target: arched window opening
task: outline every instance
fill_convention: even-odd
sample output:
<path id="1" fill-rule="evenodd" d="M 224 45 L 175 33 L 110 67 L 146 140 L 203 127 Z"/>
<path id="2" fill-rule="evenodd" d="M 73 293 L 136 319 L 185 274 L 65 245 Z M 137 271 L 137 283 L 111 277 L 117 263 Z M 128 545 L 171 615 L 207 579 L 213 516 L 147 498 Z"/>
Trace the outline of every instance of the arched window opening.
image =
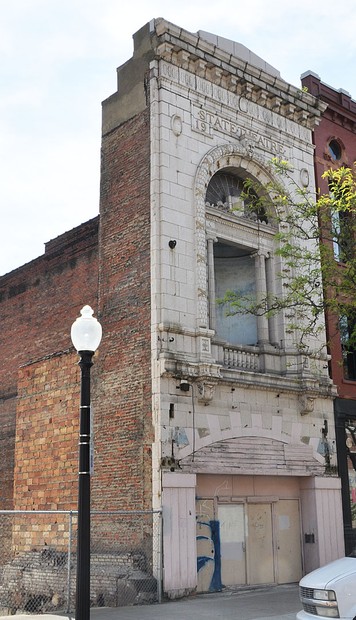
<path id="1" fill-rule="evenodd" d="M 341 159 L 342 153 L 342 149 L 341 145 L 339 141 L 335 139 L 331 139 L 329 143 L 328 144 L 328 151 L 330 156 L 333 161 L 338 161 Z"/>
<path id="2" fill-rule="evenodd" d="M 278 342 L 278 337 L 275 318 L 268 315 L 268 290 L 273 296 L 275 276 L 274 258 L 273 253 L 275 232 L 267 229 L 276 228 L 276 219 L 269 205 L 269 199 L 263 187 L 259 187 L 255 180 L 248 177 L 245 171 L 231 168 L 225 168 L 215 173 L 208 184 L 205 199 L 205 204 L 214 220 L 222 212 L 228 215 L 233 228 L 228 224 L 223 224 L 221 219 L 218 226 L 220 231 L 218 239 L 208 238 L 207 250 L 209 301 L 209 325 L 215 332 L 217 341 L 233 347 L 253 347 Z"/>
<path id="3" fill-rule="evenodd" d="M 269 224 L 269 218 L 265 206 L 261 204 L 261 200 L 254 188 L 246 185 L 246 180 L 233 173 L 226 171 L 222 171 L 216 173 L 212 178 L 208 186 L 206 196 L 206 205 L 215 207 L 231 214 L 265 224 Z"/>

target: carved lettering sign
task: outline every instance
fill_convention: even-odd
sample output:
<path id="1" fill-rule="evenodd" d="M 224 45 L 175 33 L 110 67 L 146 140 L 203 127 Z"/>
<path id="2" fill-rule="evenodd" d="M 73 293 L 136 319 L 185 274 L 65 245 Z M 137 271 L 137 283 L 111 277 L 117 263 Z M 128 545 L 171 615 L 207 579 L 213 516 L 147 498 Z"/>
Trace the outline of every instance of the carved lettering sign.
<path id="1" fill-rule="evenodd" d="M 256 148 L 266 151 L 275 155 L 285 155 L 286 150 L 284 145 L 269 137 L 245 128 L 234 121 L 201 108 L 193 108 L 192 119 L 192 128 L 193 130 L 211 137 L 214 132 L 220 132 L 236 138 L 249 150 Z"/>
<path id="2" fill-rule="evenodd" d="M 214 130 L 229 134 L 239 139 L 241 139 L 246 132 L 235 122 L 199 108 L 195 108 L 193 112 L 192 121 L 192 129 L 210 136 L 211 136 Z"/>

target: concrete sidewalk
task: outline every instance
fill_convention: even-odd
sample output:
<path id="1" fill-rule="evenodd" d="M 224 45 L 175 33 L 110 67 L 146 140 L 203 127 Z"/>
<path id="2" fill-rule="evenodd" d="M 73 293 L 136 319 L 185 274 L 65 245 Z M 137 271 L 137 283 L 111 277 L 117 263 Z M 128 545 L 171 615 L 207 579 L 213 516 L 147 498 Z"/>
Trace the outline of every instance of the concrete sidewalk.
<path id="1" fill-rule="evenodd" d="M 273 586 L 254 589 L 192 596 L 181 600 L 152 605 L 114 608 L 95 608 L 91 610 L 91 620 L 157 620 L 161 619 L 170 620 L 186 620 L 192 618 L 198 620 L 295 620 L 295 613 L 301 609 L 297 585 L 286 585 L 282 586 Z M 73 618 L 73 616 L 44 614 L 46 615 L 16 615 L 16 620 L 63 620 L 63 618 Z"/>

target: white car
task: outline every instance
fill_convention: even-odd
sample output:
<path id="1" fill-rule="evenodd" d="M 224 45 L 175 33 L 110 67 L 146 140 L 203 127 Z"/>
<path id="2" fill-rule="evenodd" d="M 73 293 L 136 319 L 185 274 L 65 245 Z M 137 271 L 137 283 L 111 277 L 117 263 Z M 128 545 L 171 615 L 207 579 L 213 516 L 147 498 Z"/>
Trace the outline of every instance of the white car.
<path id="1" fill-rule="evenodd" d="M 303 608 L 296 616 L 297 620 L 316 620 L 316 616 L 322 619 L 339 618 L 342 620 L 356 620 L 356 557 L 344 557 L 315 570 L 302 578 L 299 584 L 299 593 Z"/>

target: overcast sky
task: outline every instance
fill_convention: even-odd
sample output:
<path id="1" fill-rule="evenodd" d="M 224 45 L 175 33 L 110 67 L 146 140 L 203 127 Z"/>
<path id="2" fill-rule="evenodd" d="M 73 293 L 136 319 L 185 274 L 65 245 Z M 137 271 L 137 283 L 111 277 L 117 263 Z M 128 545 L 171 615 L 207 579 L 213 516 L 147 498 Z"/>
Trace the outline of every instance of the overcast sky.
<path id="1" fill-rule="evenodd" d="M 242 43 L 280 71 L 282 78 L 300 87 L 300 75 L 309 69 L 334 88 L 347 90 L 356 100 L 356 0 L 345 0 L 338 4 L 333 0 L 170 0 L 140 0 L 131 3 L 113 0 L 0 0 L 0 143 L 1 173 L 0 177 L 1 233 L 0 274 L 4 274 L 43 254 L 45 242 L 97 215 L 99 208 L 99 179 L 101 116 L 101 101 L 116 90 L 116 67 L 132 56 L 132 34 L 154 17 L 162 17 L 192 32 L 205 30 Z"/>

